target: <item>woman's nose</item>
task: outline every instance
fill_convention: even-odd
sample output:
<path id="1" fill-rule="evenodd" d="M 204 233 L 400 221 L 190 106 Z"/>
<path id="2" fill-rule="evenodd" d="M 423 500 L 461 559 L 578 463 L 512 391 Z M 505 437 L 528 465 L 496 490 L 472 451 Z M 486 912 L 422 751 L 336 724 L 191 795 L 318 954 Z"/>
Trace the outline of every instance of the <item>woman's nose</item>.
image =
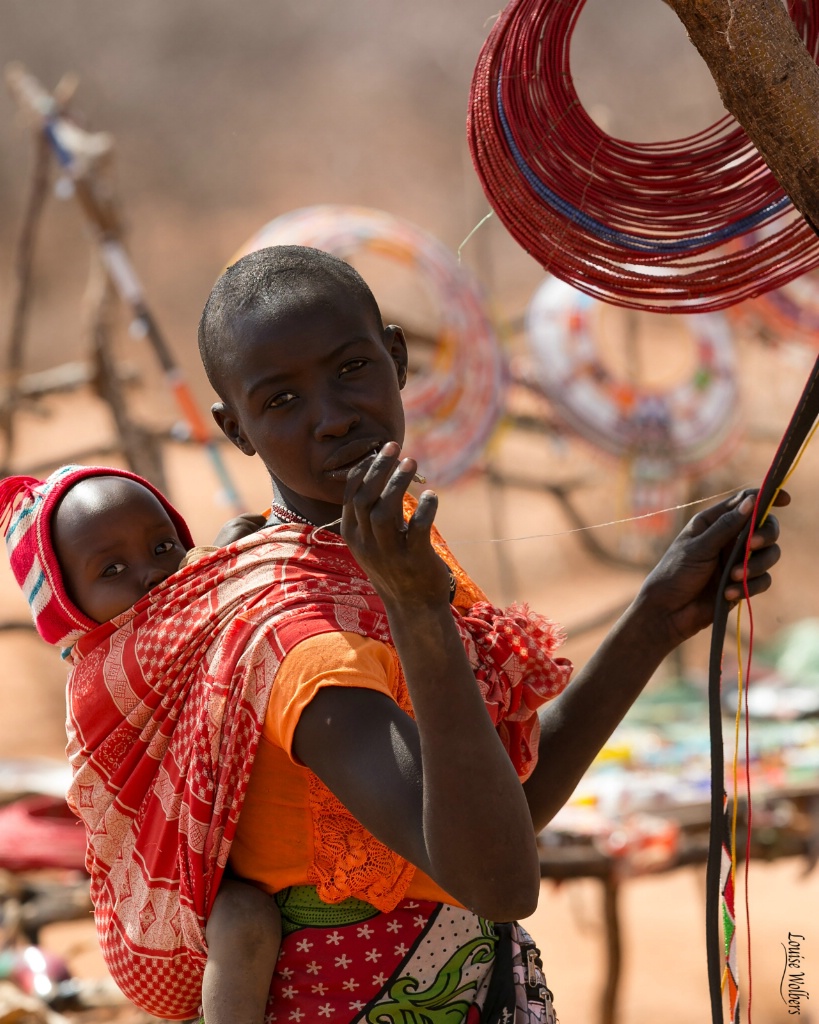
<path id="1" fill-rule="evenodd" d="M 356 409 L 343 400 L 328 398 L 322 404 L 317 412 L 314 432 L 317 439 L 322 439 L 328 437 L 344 437 L 360 420 L 360 416 Z"/>

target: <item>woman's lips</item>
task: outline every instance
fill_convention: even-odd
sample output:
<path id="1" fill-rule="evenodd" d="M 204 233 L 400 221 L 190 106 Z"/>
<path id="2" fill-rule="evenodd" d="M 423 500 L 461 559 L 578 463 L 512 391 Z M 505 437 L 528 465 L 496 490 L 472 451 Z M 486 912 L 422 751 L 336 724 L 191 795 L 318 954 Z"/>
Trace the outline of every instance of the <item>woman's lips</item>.
<path id="1" fill-rule="evenodd" d="M 330 463 L 330 467 L 325 472 L 333 479 L 345 478 L 354 467 L 363 461 L 375 458 L 382 446 L 382 443 L 372 443 L 363 449 L 359 446 L 348 445 L 349 457 L 346 449 L 342 449 Z"/>
<path id="2" fill-rule="evenodd" d="M 355 455 L 351 458 L 343 463 L 334 465 L 329 469 L 325 471 L 327 476 L 333 479 L 346 479 L 348 475 L 354 467 L 365 461 L 375 459 L 383 444 L 379 443 L 373 447 L 365 451 L 359 455 Z M 426 478 L 418 473 L 413 476 L 414 481 L 421 484 L 426 483 Z"/>

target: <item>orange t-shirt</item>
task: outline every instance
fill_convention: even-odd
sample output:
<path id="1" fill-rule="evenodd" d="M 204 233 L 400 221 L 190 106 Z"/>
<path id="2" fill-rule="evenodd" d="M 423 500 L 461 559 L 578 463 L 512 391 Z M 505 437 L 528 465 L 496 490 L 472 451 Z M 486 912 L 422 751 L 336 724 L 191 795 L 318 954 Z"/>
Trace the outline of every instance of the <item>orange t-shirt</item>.
<path id="1" fill-rule="evenodd" d="M 365 830 L 312 772 L 295 760 L 292 750 L 293 737 L 302 713 L 323 686 L 362 687 L 387 694 L 408 714 L 413 713 L 397 655 L 391 646 L 353 632 L 324 633 L 302 641 L 287 654 L 276 674 L 261 737 L 231 852 L 231 863 L 236 872 L 272 893 L 294 885 L 315 885 L 322 900 L 332 904 L 352 895 L 386 911 L 403 898 L 427 899 L 460 905 L 426 875 L 390 850 Z"/>

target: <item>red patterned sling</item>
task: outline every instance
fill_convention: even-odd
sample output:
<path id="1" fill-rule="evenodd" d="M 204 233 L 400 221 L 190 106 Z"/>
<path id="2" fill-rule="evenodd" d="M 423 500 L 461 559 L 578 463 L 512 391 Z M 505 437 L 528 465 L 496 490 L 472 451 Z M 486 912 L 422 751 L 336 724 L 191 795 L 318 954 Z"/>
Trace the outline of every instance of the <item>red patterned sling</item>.
<path id="1" fill-rule="evenodd" d="M 128 997 L 150 1013 L 172 1019 L 191 1017 L 198 1011 L 206 952 L 203 927 L 227 862 L 276 672 L 286 653 L 303 639 L 331 631 L 355 632 L 390 644 L 389 626 L 381 602 L 341 538 L 328 531 L 284 523 L 207 554 L 176 573 L 120 617 L 91 631 L 74 644 L 68 687 L 68 753 L 75 775 L 68 799 L 87 828 L 89 869 L 99 939 L 111 974 Z M 539 730 L 536 708 L 563 690 L 572 670 L 568 660 L 551 657 L 563 638 L 553 624 L 521 607 L 501 612 L 480 600 L 464 612 L 452 609 L 490 714 L 522 779 L 534 768 Z M 453 567 L 463 595 L 464 573 Z"/>

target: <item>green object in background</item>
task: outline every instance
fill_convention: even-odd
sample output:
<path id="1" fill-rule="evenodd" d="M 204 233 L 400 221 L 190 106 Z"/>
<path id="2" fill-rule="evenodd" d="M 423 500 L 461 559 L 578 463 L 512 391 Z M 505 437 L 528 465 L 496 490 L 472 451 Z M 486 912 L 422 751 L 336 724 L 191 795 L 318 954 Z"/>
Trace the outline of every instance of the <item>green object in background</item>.
<path id="1" fill-rule="evenodd" d="M 767 647 L 765 652 L 770 662 L 788 683 L 795 684 L 805 687 L 819 687 L 819 618 L 806 618 L 781 631 Z"/>
<path id="2" fill-rule="evenodd" d="M 706 692 L 704 681 L 701 685 L 686 676 L 671 680 L 660 687 L 650 689 L 642 693 L 629 711 L 625 720 L 629 723 L 660 724 L 703 719 L 707 715 Z"/>

